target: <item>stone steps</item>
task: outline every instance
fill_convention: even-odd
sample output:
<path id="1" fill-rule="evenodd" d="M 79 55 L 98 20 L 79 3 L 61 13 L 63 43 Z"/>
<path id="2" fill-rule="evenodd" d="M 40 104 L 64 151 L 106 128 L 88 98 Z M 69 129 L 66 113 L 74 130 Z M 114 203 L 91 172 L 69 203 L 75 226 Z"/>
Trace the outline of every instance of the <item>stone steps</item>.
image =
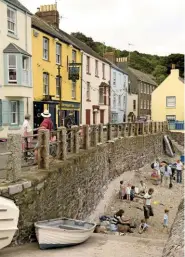
<path id="1" fill-rule="evenodd" d="M 173 139 L 171 139 L 172 142 L 175 148 L 182 154 L 184 154 L 184 147 L 180 145 Z"/>

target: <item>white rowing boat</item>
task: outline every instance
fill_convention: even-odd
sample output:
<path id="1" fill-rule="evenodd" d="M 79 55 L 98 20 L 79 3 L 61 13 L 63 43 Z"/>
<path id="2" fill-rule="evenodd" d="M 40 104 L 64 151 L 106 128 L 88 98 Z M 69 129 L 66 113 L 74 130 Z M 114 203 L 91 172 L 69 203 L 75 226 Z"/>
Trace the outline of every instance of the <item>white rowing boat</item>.
<path id="1" fill-rule="evenodd" d="M 18 220 L 19 216 L 19 210 L 12 200 L 7 199 L 3 197 L 0 197 L 0 249 L 1 249 L 9 245 L 10 244 L 17 229 Z"/>
<path id="2" fill-rule="evenodd" d="M 77 245 L 82 243 L 86 241 L 92 234 L 94 231 L 96 224 L 83 221 L 70 219 L 66 218 L 58 218 L 60 219 L 56 219 L 36 222 L 35 225 L 36 235 L 39 245 L 40 249 L 47 249 L 64 247 Z"/>

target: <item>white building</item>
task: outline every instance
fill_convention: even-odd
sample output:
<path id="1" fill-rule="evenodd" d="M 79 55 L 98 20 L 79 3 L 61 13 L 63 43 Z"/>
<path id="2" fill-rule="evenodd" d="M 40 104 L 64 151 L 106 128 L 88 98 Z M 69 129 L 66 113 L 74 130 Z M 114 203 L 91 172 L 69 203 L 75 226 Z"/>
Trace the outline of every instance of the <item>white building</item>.
<path id="1" fill-rule="evenodd" d="M 128 88 L 128 75 L 122 70 L 114 64 L 111 62 L 109 62 L 111 66 L 111 84 L 110 82 L 111 88 L 111 122 L 114 123 L 119 123 L 126 122 L 127 112 L 127 108 Z"/>
<path id="2" fill-rule="evenodd" d="M 86 124 L 90 125 L 95 124 L 106 124 L 109 122 L 110 114 L 110 101 L 109 97 L 110 89 L 110 81 L 111 71 L 109 63 L 102 57 L 100 56 L 94 51 L 84 43 L 70 35 L 70 39 L 81 49 L 82 55 L 82 92 L 81 115 L 81 124 Z"/>
<path id="3" fill-rule="evenodd" d="M 33 96 L 31 64 L 32 45 L 31 20 L 31 13 L 17 0 L 0 0 L 0 61 L 1 65 L 0 74 L 0 138 L 7 137 L 7 133 L 14 133 L 19 131 L 24 119 L 24 115 L 28 113 L 32 115 L 32 104 Z"/>
<path id="4" fill-rule="evenodd" d="M 136 120 L 137 115 L 138 117 L 138 94 L 128 93 L 127 100 L 127 112 L 126 117 L 127 115 L 127 121 L 130 122 L 135 122 Z"/>

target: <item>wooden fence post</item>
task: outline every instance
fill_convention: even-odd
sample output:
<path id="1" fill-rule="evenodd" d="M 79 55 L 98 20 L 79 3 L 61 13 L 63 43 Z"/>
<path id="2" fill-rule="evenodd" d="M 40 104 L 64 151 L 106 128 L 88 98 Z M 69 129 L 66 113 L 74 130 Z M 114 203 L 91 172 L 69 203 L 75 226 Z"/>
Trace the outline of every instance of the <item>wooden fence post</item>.
<path id="1" fill-rule="evenodd" d="M 66 160 L 67 154 L 67 149 L 66 134 L 66 128 L 64 127 L 59 127 L 57 131 L 57 138 L 58 142 L 57 153 L 57 158 L 60 160 Z"/>
<path id="2" fill-rule="evenodd" d="M 8 155 L 7 168 L 6 179 L 9 181 L 14 182 L 18 179 L 20 178 L 21 168 L 21 157 L 22 153 L 21 144 L 21 134 L 8 134 L 7 146 L 8 152 L 11 152 L 11 155 Z"/>
<path id="3" fill-rule="evenodd" d="M 49 130 L 44 129 L 40 129 L 38 134 L 38 168 L 41 169 L 49 169 L 49 139 L 50 137 Z"/>
<path id="4" fill-rule="evenodd" d="M 84 141 L 83 139 L 84 145 L 84 149 L 88 150 L 90 145 L 89 129 L 89 125 L 83 125 L 83 131 Z"/>

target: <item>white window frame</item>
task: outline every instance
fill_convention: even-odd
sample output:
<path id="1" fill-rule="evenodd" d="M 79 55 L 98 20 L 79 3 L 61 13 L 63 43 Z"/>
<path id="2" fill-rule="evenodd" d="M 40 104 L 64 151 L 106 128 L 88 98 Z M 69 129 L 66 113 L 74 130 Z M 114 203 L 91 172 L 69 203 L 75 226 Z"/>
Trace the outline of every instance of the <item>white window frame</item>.
<path id="1" fill-rule="evenodd" d="M 30 58 L 27 56 L 23 55 L 22 58 L 22 64 L 23 68 L 22 66 L 23 72 L 23 83 L 24 85 L 28 85 L 29 83 L 29 77 L 30 63 Z M 25 64 L 24 60 L 26 60 L 26 66 L 23 65 Z"/>
<path id="2" fill-rule="evenodd" d="M 118 106 L 121 107 L 121 97 L 122 99 L 121 95 L 118 95 Z"/>
<path id="3" fill-rule="evenodd" d="M 149 111 L 150 108 L 150 104 L 148 99 L 147 101 L 147 108 Z"/>
<path id="4" fill-rule="evenodd" d="M 117 99 L 115 92 L 113 95 L 113 108 L 116 108 L 117 101 L 115 100 L 117 100 L 116 97 Z"/>
<path id="5" fill-rule="evenodd" d="M 133 103 L 133 110 L 136 111 L 136 100 L 134 98 Z M 134 102 L 135 104 L 135 109 L 134 106 Z"/>
<path id="6" fill-rule="evenodd" d="M 140 102 L 140 109 L 143 109 L 143 99 L 141 99 Z"/>
<path id="7" fill-rule="evenodd" d="M 98 77 L 99 75 L 99 69 L 98 68 L 99 64 L 98 60 L 95 60 L 95 76 Z"/>
<path id="8" fill-rule="evenodd" d="M 100 87 L 99 90 L 99 104 L 104 104 L 104 87 Z"/>
<path id="9" fill-rule="evenodd" d="M 87 101 L 91 100 L 91 91 L 90 82 L 87 82 L 86 95 L 86 100 L 89 100 Z"/>
<path id="10" fill-rule="evenodd" d="M 75 63 L 76 63 L 76 54 L 77 56 L 76 50 L 73 49 L 72 52 L 72 62 Z"/>
<path id="11" fill-rule="evenodd" d="M 17 34 L 17 11 L 14 9 L 8 6 L 7 9 L 7 25 L 8 33 L 15 35 Z M 10 11 L 10 13 L 13 12 L 15 17 L 14 21 L 11 17 L 8 17 L 8 11 Z M 8 27 L 9 23 L 12 23 L 13 24 L 15 29 L 13 30 L 9 28 Z"/>
<path id="12" fill-rule="evenodd" d="M 49 74 L 47 73 L 43 73 L 43 95 L 49 95 Z"/>
<path id="13" fill-rule="evenodd" d="M 176 106 L 176 96 L 167 96 L 166 99 L 166 107 L 169 108 L 175 108 Z M 168 103 L 170 102 L 168 101 L 173 99 L 175 101 L 171 101 L 171 103 Z"/>
<path id="14" fill-rule="evenodd" d="M 140 92 L 143 93 L 143 83 L 141 83 L 140 86 Z"/>
<path id="15" fill-rule="evenodd" d="M 72 81 L 72 90 L 71 88 L 72 99 L 76 99 L 76 81 Z"/>
<path id="16" fill-rule="evenodd" d="M 18 106 L 18 101 L 10 101 L 11 106 L 11 125 L 18 125 L 18 117 L 19 113 Z M 12 111 L 12 104 L 15 103 L 16 103 L 16 111 L 14 111 L 16 112 Z M 13 114 L 15 114 L 15 118 L 16 118 L 15 122 L 12 122 L 13 120 Z"/>
<path id="17" fill-rule="evenodd" d="M 169 121 L 176 121 L 176 115 L 166 115 L 166 120 Z M 169 117 L 174 117 L 174 119 L 170 119 Z"/>
<path id="18" fill-rule="evenodd" d="M 11 84 L 17 84 L 17 56 L 14 54 L 9 54 L 8 57 L 8 83 Z M 15 70 L 16 72 L 16 80 L 10 80 L 9 71 L 11 70 Z M 10 68 L 9 59 L 10 56 L 14 56 L 15 58 L 15 64 L 16 62 L 15 66 L 11 66 Z"/>
<path id="19" fill-rule="evenodd" d="M 89 74 L 90 74 L 90 56 L 86 56 L 86 73 Z"/>
<path id="20" fill-rule="evenodd" d="M 113 72 L 113 85 L 116 85 L 116 72 Z"/>
<path id="21" fill-rule="evenodd" d="M 62 81 L 62 77 L 60 77 L 60 85 L 59 82 L 59 76 L 56 76 L 56 97 L 59 97 L 60 95 L 60 89 L 62 86 L 61 87 Z"/>
<path id="22" fill-rule="evenodd" d="M 144 92 L 142 93 L 146 94 L 146 84 L 143 84 L 144 88 Z"/>
<path id="23" fill-rule="evenodd" d="M 144 100 L 144 108 L 142 108 L 146 110 L 146 106 L 147 108 L 146 104 L 146 100 Z"/>
<path id="24" fill-rule="evenodd" d="M 61 44 L 57 43 L 56 44 L 56 63 L 57 65 L 61 65 L 61 51 L 62 47 Z"/>
<path id="25" fill-rule="evenodd" d="M 45 37 L 43 37 L 43 59 L 48 61 L 49 59 L 49 39 Z M 47 45 L 46 43 L 47 41 Z"/>

